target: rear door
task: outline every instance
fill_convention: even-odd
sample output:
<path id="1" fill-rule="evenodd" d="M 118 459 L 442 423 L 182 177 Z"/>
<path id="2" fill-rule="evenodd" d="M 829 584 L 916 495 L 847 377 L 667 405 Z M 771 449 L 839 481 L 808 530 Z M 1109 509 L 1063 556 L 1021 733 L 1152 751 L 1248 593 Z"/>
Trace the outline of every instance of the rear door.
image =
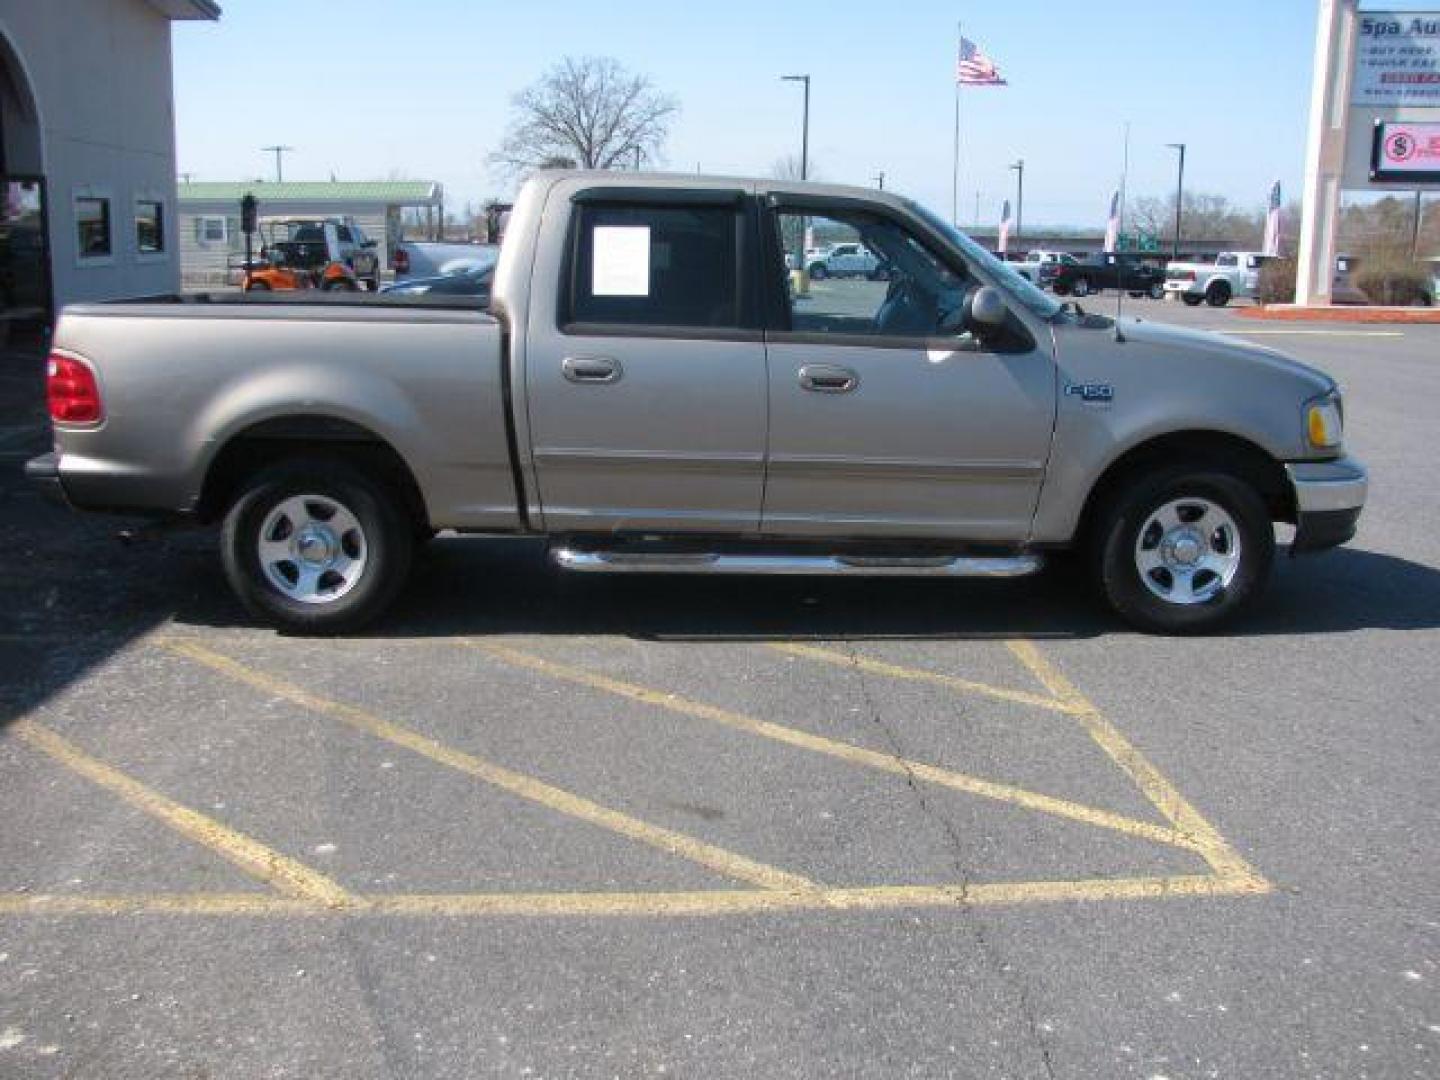
<path id="1" fill-rule="evenodd" d="M 738 532 L 758 528 L 763 485 L 767 414 L 766 358 L 753 282 L 758 227 L 751 202 L 741 190 L 580 188 L 563 186 L 552 193 L 545 212 L 571 221 L 563 250 L 537 260 L 533 296 L 558 299 L 530 305 L 525 359 L 527 416 L 536 482 L 547 529 L 553 532 Z M 544 266 L 558 271 L 558 281 L 540 280 Z"/>

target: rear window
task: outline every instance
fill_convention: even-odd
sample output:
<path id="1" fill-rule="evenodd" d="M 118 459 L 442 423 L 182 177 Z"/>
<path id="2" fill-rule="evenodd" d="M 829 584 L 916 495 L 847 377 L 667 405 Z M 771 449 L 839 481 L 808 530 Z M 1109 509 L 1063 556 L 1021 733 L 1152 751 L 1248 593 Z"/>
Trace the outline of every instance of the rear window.
<path id="1" fill-rule="evenodd" d="M 581 205 L 577 209 L 577 227 L 569 275 L 568 323 L 640 327 L 733 328 L 740 326 L 738 240 L 741 220 L 737 208 L 710 206 Z"/>

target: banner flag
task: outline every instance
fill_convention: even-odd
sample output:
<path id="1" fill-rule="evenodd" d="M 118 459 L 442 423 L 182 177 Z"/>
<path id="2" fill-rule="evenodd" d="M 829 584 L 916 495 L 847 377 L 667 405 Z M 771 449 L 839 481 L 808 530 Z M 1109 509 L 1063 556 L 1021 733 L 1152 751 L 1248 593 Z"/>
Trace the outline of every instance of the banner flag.
<path id="1" fill-rule="evenodd" d="M 1280 181 L 1276 180 L 1272 186 L 1268 200 L 1263 250 L 1266 255 L 1277 256 L 1281 255 L 1281 212 L 1282 194 Z"/>
<path id="2" fill-rule="evenodd" d="M 1003 205 L 998 237 L 998 252 L 1003 256 L 1008 251 L 1008 247 L 1011 229 L 1011 203 L 1007 198 Z"/>
<path id="3" fill-rule="evenodd" d="M 1109 213 L 1104 248 L 1104 253 L 1114 253 L 1117 248 L 1120 219 L 1120 192 L 1117 188 L 1113 193 L 1110 202 Z"/>

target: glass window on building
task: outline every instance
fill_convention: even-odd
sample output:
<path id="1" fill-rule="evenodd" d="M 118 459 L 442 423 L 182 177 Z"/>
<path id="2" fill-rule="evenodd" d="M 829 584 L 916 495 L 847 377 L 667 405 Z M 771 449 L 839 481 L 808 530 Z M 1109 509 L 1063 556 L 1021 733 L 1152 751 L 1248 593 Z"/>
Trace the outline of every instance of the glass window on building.
<path id="1" fill-rule="evenodd" d="M 163 254 L 166 249 L 165 223 L 163 201 L 147 199 L 137 199 L 135 206 L 136 249 L 139 254 L 146 255 Z"/>
<path id="2" fill-rule="evenodd" d="M 93 196 L 82 196 L 75 199 L 75 210 L 79 254 L 82 259 L 110 258 L 113 254 L 111 219 L 111 200 L 105 197 Z"/>

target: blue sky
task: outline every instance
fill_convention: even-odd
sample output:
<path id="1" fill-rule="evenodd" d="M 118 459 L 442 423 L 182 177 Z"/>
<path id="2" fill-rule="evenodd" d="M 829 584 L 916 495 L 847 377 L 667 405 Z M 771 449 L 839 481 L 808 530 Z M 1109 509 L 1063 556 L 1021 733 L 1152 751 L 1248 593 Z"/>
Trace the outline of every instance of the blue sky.
<path id="1" fill-rule="evenodd" d="M 485 160 L 505 129 L 512 95 L 563 55 L 610 55 L 679 98 L 682 109 L 667 147 L 669 169 L 764 175 L 783 155 L 799 152 L 801 89 L 777 78 L 792 71 L 812 74 L 811 157 L 824 179 L 867 184 L 882 169 L 887 183 L 949 214 L 956 22 L 998 63 L 1010 87 L 963 90 L 962 224 L 974 218 L 978 191 L 981 221 L 991 224 L 1014 181 L 1008 162 L 1026 159 L 1026 223 L 1099 225 L 1121 172 L 1124 122 L 1131 122 L 1131 195 L 1163 194 L 1173 187 L 1175 156 L 1165 143 L 1188 143 L 1187 186 L 1258 206 L 1277 176 L 1290 196 L 1299 189 L 1317 0 L 1215 0 L 1157 3 L 1152 0 L 1035 0 L 755 2 L 540 0 L 226 0 L 220 24 L 176 24 L 175 51 L 179 168 L 204 180 L 272 176 L 273 160 L 257 148 L 279 142 L 297 147 L 286 159 L 286 179 L 381 179 L 393 174 L 442 181 L 454 205 L 508 192 Z M 1386 7 L 1440 7 L 1403 1 Z"/>

